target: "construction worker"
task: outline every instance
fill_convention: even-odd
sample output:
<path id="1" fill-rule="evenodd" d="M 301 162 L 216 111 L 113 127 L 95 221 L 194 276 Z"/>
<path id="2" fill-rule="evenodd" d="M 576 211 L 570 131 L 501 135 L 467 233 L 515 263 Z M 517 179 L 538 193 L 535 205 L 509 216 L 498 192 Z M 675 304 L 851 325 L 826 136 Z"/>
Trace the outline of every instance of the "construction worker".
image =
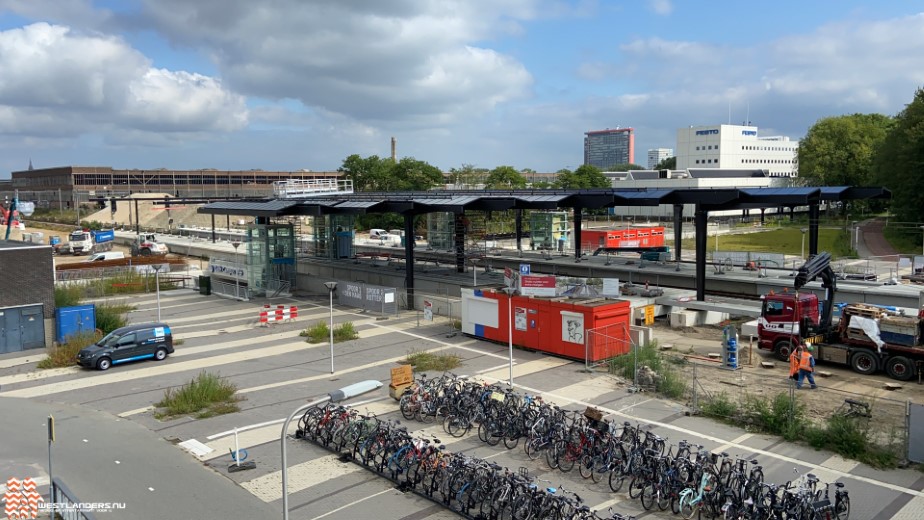
<path id="1" fill-rule="evenodd" d="M 790 355 L 789 359 L 790 369 L 789 377 L 794 380 L 798 379 L 799 369 L 803 348 L 800 343 L 793 351 Z"/>
<path id="2" fill-rule="evenodd" d="M 812 354 L 814 348 L 810 345 L 805 349 L 804 349 L 800 357 L 799 374 L 796 385 L 798 389 L 801 389 L 803 381 L 807 376 L 811 389 L 817 389 L 813 374 L 815 364 L 815 360 Z"/>

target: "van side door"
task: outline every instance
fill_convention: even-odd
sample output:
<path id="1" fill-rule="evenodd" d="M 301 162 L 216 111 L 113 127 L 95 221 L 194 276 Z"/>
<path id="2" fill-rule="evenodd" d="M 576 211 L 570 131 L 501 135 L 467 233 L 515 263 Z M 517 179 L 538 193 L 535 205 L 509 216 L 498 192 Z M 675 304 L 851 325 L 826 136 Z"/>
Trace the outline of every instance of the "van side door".
<path id="1" fill-rule="evenodd" d="M 111 354 L 113 364 L 117 364 L 129 361 L 136 355 L 137 348 L 136 335 L 133 331 L 122 336 L 118 339 L 114 348 Z"/>

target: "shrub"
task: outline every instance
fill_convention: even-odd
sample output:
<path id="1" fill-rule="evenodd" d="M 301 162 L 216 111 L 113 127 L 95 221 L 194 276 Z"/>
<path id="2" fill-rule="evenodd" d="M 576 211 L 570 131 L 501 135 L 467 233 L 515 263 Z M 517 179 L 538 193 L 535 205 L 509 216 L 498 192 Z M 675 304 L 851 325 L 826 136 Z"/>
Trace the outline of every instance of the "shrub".
<path id="1" fill-rule="evenodd" d="M 69 307 L 79 305 L 80 300 L 83 293 L 83 289 L 80 285 L 68 284 L 69 285 L 56 286 L 54 290 L 55 304 L 56 308 Z"/>
<path id="2" fill-rule="evenodd" d="M 96 328 L 107 334 L 118 328 L 126 326 L 128 322 L 126 317 L 126 313 L 134 309 L 134 306 L 126 305 L 104 304 L 96 305 Z"/>
<path id="3" fill-rule="evenodd" d="M 83 348 L 101 339 L 103 335 L 93 332 L 81 332 L 69 336 L 68 341 L 52 349 L 48 355 L 37 364 L 37 368 L 41 369 L 58 368 L 76 365 L 76 354 Z"/>
<path id="4" fill-rule="evenodd" d="M 328 339 L 330 334 L 330 330 L 327 323 L 323 321 L 319 321 L 310 327 L 300 332 L 300 336 L 307 337 L 306 341 L 310 343 L 319 343 Z"/>
<path id="5" fill-rule="evenodd" d="M 345 341 L 353 340 L 359 338 L 358 332 L 356 331 L 352 322 L 344 322 L 334 329 L 334 339 L 335 343 Z"/>
<path id="6" fill-rule="evenodd" d="M 436 371 L 443 372 L 455 369 L 461 365 L 461 358 L 453 354 L 440 354 L 413 349 L 408 352 L 406 362 L 414 367 L 415 372 Z"/>
<path id="7" fill-rule="evenodd" d="M 199 418 L 204 418 L 239 411 L 237 404 L 241 399 L 235 395 L 237 388 L 233 383 L 221 379 L 219 375 L 202 371 L 198 376 L 187 384 L 177 389 L 169 388 L 165 391 L 163 399 L 154 406 L 166 409 L 155 414 L 158 419 L 171 418 L 179 415 L 194 414 Z"/>
<path id="8" fill-rule="evenodd" d="M 735 417 L 738 413 L 737 407 L 726 392 L 722 392 L 702 401 L 700 405 L 701 410 L 704 415 L 721 419 L 729 419 Z"/>

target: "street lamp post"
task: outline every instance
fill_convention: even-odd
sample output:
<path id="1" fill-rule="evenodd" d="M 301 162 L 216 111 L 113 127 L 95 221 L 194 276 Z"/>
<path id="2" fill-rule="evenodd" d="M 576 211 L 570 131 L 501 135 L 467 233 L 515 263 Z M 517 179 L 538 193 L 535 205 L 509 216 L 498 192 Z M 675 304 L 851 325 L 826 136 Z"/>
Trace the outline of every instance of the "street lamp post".
<path id="1" fill-rule="evenodd" d="M 508 304 L 508 329 L 509 369 L 509 378 L 508 383 L 511 388 L 513 385 L 513 345 L 512 336 L 513 326 L 512 303 L 512 297 L 516 289 L 511 287 L 507 287 L 502 290 L 507 294 Z"/>
<path id="2" fill-rule="evenodd" d="M 805 251 L 804 253 L 805 245 L 805 235 L 808 230 L 807 228 L 801 228 L 802 237 L 801 248 L 801 256 L 804 261 L 805 257 Z"/>
<path id="3" fill-rule="evenodd" d="M 283 425 L 280 436 L 281 449 L 283 516 L 283 520 L 288 520 L 289 516 L 287 474 L 287 447 L 285 438 L 288 430 L 289 425 L 296 415 L 314 406 L 319 405 L 328 401 L 336 402 L 345 400 L 377 389 L 381 387 L 382 383 L 376 380 L 368 380 L 353 384 L 330 393 L 325 397 L 313 401 L 301 406 L 291 413 L 286 420 Z"/>
<path id="4" fill-rule="evenodd" d="M 329 327 L 330 337 L 330 373 L 334 375 L 334 336 L 333 313 L 333 294 L 337 287 L 337 282 L 332 281 L 323 283 L 329 291 L 330 305 L 330 323 Z"/>
<path id="5" fill-rule="evenodd" d="M 922 241 L 922 255 L 924 255 L 924 241 Z M 923 233 L 924 231 L 924 225 L 920 226 L 920 227 L 922 230 Z"/>
<path id="6" fill-rule="evenodd" d="M 239 274 L 235 271 L 235 297 L 240 300 L 239 285 Z M 231 243 L 235 250 L 235 264 L 238 264 L 238 249 L 241 244 L 240 242 L 235 241 Z"/>
<path id="7" fill-rule="evenodd" d="M 155 272 L 156 297 L 157 305 L 157 321 L 160 322 L 161 320 L 161 309 L 159 291 L 159 272 L 165 264 L 152 264 L 151 267 Z"/>

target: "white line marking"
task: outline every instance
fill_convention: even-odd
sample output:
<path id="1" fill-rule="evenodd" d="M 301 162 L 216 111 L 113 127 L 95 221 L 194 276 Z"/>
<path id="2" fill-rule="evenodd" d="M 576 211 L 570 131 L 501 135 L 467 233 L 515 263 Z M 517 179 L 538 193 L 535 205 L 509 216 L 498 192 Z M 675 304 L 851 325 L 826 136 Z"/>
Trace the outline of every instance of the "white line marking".
<path id="1" fill-rule="evenodd" d="M 131 410 L 118 414 L 118 417 L 125 418 L 147 412 L 147 411 L 154 410 L 154 406 L 147 406 L 145 407 Z"/>
<path id="2" fill-rule="evenodd" d="M 353 506 L 370 499 L 374 498 L 383 494 L 387 493 L 393 489 L 389 488 L 374 494 L 352 502 L 346 505 L 340 507 L 322 515 L 316 517 L 311 520 L 319 520 L 342 510 Z"/>

